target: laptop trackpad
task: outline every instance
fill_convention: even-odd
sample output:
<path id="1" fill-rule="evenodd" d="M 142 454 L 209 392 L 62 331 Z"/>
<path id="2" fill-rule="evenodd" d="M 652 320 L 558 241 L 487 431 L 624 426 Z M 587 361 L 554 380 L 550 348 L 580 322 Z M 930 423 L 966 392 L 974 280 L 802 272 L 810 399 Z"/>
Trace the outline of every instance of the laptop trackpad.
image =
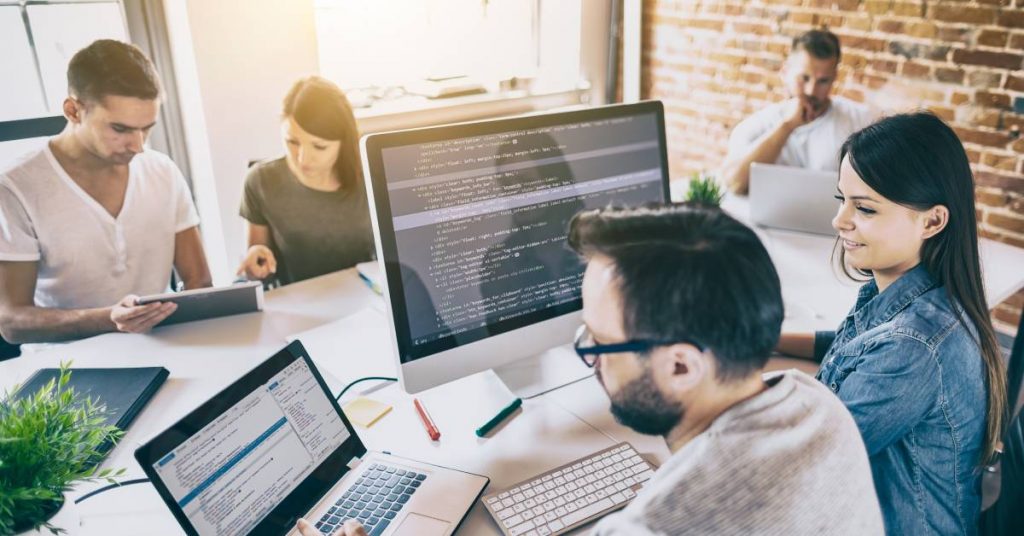
<path id="1" fill-rule="evenodd" d="M 397 535 L 436 536 L 442 536 L 448 533 L 451 524 L 447 521 L 442 520 L 415 513 L 409 513 L 396 531 Z"/>

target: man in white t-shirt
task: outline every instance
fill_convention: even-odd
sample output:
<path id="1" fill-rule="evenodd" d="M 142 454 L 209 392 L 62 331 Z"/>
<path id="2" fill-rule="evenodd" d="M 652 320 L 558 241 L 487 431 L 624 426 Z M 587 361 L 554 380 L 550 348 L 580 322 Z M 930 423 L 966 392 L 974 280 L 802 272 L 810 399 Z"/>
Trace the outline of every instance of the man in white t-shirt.
<path id="1" fill-rule="evenodd" d="M 770 163 L 816 170 L 838 171 L 838 155 L 840 147 L 848 136 L 870 124 L 874 118 L 867 107 L 842 97 L 831 95 L 836 80 L 841 52 L 839 39 L 827 30 L 812 30 L 796 38 L 790 55 L 781 74 L 785 87 L 791 98 L 771 105 L 755 113 L 736 126 L 730 137 L 727 157 L 721 171 L 724 182 L 734 193 L 745 194 L 749 186 L 750 163 Z"/>
<path id="2" fill-rule="evenodd" d="M 175 311 L 173 302 L 135 306 L 135 296 L 168 291 L 173 267 L 186 288 L 210 286 L 211 280 L 198 229 L 199 218 L 182 174 L 168 157 L 143 146 L 159 114 L 160 85 L 153 65 L 137 47 L 116 41 L 100 39 L 75 54 L 68 66 L 69 95 L 62 104 L 68 126 L 42 148 L 31 152 L 0 173 L 0 334 L 11 343 L 38 343 L 65 341 L 112 331 L 145 332 Z"/>

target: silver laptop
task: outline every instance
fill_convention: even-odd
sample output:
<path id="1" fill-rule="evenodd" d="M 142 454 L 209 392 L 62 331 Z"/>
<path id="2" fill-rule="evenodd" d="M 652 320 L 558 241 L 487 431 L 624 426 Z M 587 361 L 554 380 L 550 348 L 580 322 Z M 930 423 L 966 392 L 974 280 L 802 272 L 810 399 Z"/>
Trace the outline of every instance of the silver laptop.
<path id="1" fill-rule="evenodd" d="M 451 535 L 488 484 L 489 478 L 386 454 L 367 451 L 299 341 L 293 342 L 136 451 L 134 455 L 186 533 L 196 535 L 283 535 L 293 533 L 297 518 L 306 517 L 322 534 L 334 533 L 346 519 L 358 519 L 371 535 Z"/>
<path id="2" fill-rule="evenodd" d="M 752 163 L 750 170 L 749 201 L 751 222 L 759 226 L 833 236 L 837 234 L 830 223 L 838 211 L 838 204 L 835 200 L 838 171 L 821 171 L 769 164 Z"/>

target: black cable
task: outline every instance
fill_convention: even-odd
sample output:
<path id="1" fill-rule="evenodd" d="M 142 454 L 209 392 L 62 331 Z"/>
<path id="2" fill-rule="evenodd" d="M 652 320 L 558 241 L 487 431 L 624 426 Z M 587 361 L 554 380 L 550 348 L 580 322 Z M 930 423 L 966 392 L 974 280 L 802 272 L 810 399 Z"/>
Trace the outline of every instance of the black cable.
<path id="1" fill-rule="evenodd" d="M 354 380 L 344 387 L 341 391 L 336 397 L 336 401 L 339 401 L 344 394 L 352 387 L 357 384 L 366 381 L 376 380 L 385 381 L 397 381 L 397 378 L 392 377 L 372 376 L 364 377 Z"/>
<path id="2" fill-rule="evenodd" d="M 83 501 L 96 495 L 107 491 L 129 485 L 147 483 L 151 481 L 147 478 L 143 478 L 139 479 L 135 479 L 119 482 L 102 487 L 92 491 L 78 498 L 73 503 L 78 504 Z"/>

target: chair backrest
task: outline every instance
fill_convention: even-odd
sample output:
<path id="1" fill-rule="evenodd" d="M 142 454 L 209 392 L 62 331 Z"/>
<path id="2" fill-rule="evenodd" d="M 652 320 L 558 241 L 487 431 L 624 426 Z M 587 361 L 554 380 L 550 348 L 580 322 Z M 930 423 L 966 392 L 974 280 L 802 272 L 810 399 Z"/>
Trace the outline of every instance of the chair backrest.
<path id="1" fill-rule="evenodd" d="M 1010 355 L 1008 366 L 1008 401 L 1012 417 L 1003 441 L 1003 453 L 1000 460 L 999 473 L 999 494 L 994 504 L 981 514 L 981 534 L 987 536 L 1004 536 L 1024 534 L 1024 469 L 1024 411 L 1018 411 L 1021 384 L 1024 379 L 1024 314 L 1021 321 Z"/>

